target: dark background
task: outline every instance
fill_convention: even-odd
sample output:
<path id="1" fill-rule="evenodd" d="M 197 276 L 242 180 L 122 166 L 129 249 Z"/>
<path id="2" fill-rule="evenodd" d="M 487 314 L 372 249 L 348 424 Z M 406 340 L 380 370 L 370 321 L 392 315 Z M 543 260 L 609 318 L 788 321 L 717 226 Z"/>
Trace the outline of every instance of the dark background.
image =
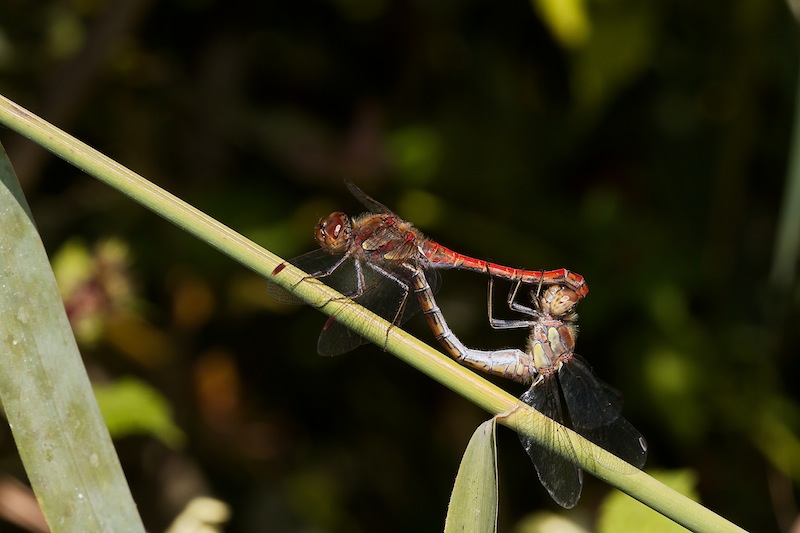
<path id="1" fill-rule="evenodd" d="M 286 258 L 314 248 L 312 229 L 319 217 L 338 209 L 354 214 L 363 210 L 342 185 L 347 178 L 440 242 L 463 252 L 515 266 L 570 269 L 585 275 L 592 292 L 581 305 L 579 349 L 601 377 L 626 395 L 625 416 L 648 438 L 648 470 L 692 468 L 703 504 L 753 531 L 786 531 L 797 515 L 800 445 L 797 284 L 769 282 L 790 149 L 798 59 L 796 23 L 782 2 L 592 1 L 585 5 L 589 34 L 557 33 L 555 24 L 529 2 L 407 2 L 352 0 L 281 2 L 161 1 L 132 0 L 36 2 L 5 0 L 0 7 L 0 92 Z M 330 360 L 315 355 L 316 335 L 326 320 L 312 309 L 283 307 L 268 299 L 263 280 L 142 208 L 5 129 L 0 138 L 10 154 L 51 256 L 76 236 L 89 247 L 112 236 L 129 246 L 131 263 L 123 270 L 137 297 L 124 311 L 107 301 L 100 317 L 126 316 L 81 349 L 94 378 L 103 381 L 134 375 L 162 392 L 187 439 L 175 449 L 148 435 L 116 436 L 121 457 L 148 530 L 161 531 L 193 494 L 208 493 L 232 505 L 231 531 L 433 531 L 441 529 L 460 454 L 486 413 L 373 346 Z M 471 347 L 523 346 L 525 332 L 496 333 L 485 322 L 485 280 L 476 275 L 446 272 L 438 300 L 456 333 Z M 509 531 L 534 510 L 557 509 L 544 491 L 512 431 L 499 429 L 501 530 Z M 577 513 L 590 520 L 608 487 L 589 477 Z M 5 470 L 20 474 L 8 433 L 2 442 Z M 418 316 L 407 327 L 427 342 L 434 341 Z M 522 387 L 503 383 L 516 396 Z"/>

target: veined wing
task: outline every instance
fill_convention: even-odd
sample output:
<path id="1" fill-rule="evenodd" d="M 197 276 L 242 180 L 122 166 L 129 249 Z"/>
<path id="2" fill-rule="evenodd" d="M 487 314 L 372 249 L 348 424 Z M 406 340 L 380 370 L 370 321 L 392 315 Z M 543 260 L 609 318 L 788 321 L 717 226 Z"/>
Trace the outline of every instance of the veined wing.
<path id="1" fill-rule="evenodd" d="M 408 271 L 399 267 L 382 267 L 374 268 L 367 262 L 362 262 L 361 267 L 364 279 L 364 289 L 362 294 L 353 298 L 355 302 L 377 314 L 394 325 L 400 326 L 420 310 L 420 305 L 408 283 Z M 333 356 L 348 352 L 367 342 L 357 333 L 346 326 L 335 314 L 320 335 L 317 348 L 320 355 Z M 426 278 L 434 291 L 438 288 L 438 274 L 434 271 L 425 271 Z"/>
<path id="2" fill-rule="evenodd" d="M 556 503 L 566 508 L 573 508 L 577 503 L 581 494 L 583 479 L 582 471 L 574 462 L 538 443 L 532 438 L 520 433 L 520 441 L 534 464 L 540 481 Z M 535 382 L 533 386 L 520 397 L 521 400 L 549 418 L 562 424 L 564 423 L 563 408 L 556 375 L 552 374 Z M 565 444 L 572 450 L 568 435 L 560 427 L 555 427 L 546 437 L 546 441 L 554 443 L 560 442 Z"/>
<path id="3" fill-rule="evenodd" d="M 345 179 L 345 184 L 348 189 L 370 212 L 377 213 L 386 213 L 393 214 L 393 212 L 386 206 L 369 196 L 353 183 Z"/>
<path id="4" fill-rule="evenodd" d="M 558 374 L 569 416 L 575 431 L 599 446 L 638 468 L 642 467 L 646 461 L 647 451 L 646 443 L 641 434 L 621 414 L 622 400 L 619 392 L 595 377 L 593 373 L 582 358 L 575 356 L 561 367 Z"/>
<path id="5" fill-rule="evenodd" d="M 287 261 L 292 265 L 304 271 L 313 278 L 325 273 L 343 258 L 341 254 L 333 255 L 323 249 L 319 248 Z M 357 281 L 352 258 L 348 258 L 345 262 L 326 276 L 317 277 L 324 283 L 344 294 L 353 294 L 357 289 Z M 285 289 L 268 281 L 268 294 L 277 301 L 289 304 L 303 304 L 301 300 Z"/>

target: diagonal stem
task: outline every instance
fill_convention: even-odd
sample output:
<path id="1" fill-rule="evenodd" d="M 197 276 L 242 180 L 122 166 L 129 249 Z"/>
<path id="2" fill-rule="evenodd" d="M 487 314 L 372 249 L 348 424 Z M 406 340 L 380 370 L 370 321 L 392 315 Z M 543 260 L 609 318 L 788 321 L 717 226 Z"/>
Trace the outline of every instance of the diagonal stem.
<path id="1" fill-rule="evenodd" d="M 137 174 L 0 95 L 0 123 L 35 141 L 58 156 L 119 191 L 273 282 L 290 291 L 310 305 L 329 315 L 335 314 L 338 320 L 379 346 L 385 346 L 386 350 L 494 415 L 503 414 L 500 422 L 543 443 L 555 423 L 489 382 L 369 311 L 347 299 L 318 280 L 304 280 L 305 274 L 287 263 L 278 276 L 272 274 L 284 260 Z M 697 503 L 671 489 L 564 427 L 572 442 L 557 444 L 555 451 L 569 458 L 575 449 L 579 464 L 583 469 L 608 482 L 655 510 L 694 531 L 744 531 Z"/>

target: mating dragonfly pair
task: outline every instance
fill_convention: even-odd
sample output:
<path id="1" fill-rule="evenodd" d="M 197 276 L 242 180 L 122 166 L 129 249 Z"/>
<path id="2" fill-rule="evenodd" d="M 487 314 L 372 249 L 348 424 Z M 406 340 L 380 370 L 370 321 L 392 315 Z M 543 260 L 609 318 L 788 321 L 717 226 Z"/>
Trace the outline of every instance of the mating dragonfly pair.
<path id="1" fill-rule="evenodd" d="M 589 292 L 583 277 L 565 269 L 543 271 L 512 268 L 462 255 L 427 238 L 412 225 L 347 181 L 347 188 L 371 211 L 351 219 L 344 212 L 335 212 L 320 221 L 315 231 L 320 248 L 291 260 L 292 264 L 396 325 L 400 325 L 421 309 L 437 340 L 455 360 L 472 368 L 531 385 L 520 399 L 546 416 L 573 430 L 636 467 L 642 467 L 647 456 L 644 437 L 620 414 L 622 405 L 619 393 L 596 378 L 587 363 L 574 352 L 577 330 L 576 304 Z M 459 269 L 483 273 L 489 276 L 489 323 L 495 329 L 526 328 L 530 330 L 526 349 L 477 350 L 466 347 L 450 329 L 434 299 L 439 279 L 437 269 Z M 537 471 L 540 481 L 558 504 L 570 509 L 578 502 L 582 487 L 582 471 L 573 463 L 521 433 L 520 438 Z M 318 353 L 329 356 L 347 352 L 364 343 L 364 339 L 331 317 L 318 339 Z M 493 279 L 504 279 L 513 283 L 507 298 L 507 307 L 526 318 L 502 319 L 493 317 Z M 270 295 L 277 300 L 294 303 L 298 300 L 276 285 L 270 283 Z M 546 439 L 550 442 L 564 440 L 563 430 L 555 425 Z M 277 276 L 283 268 L 281 264 L 272 274 Z M 530 303 L 519 300 L 530 296 Z"/>

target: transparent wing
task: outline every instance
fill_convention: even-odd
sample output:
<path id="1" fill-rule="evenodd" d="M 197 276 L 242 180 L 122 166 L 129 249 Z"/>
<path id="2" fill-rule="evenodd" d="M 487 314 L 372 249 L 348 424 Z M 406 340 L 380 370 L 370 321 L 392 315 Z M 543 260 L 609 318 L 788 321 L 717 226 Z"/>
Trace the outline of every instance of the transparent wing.
<path id="1" fill-rule="evenodd" d="M 545 446 L 539 444 L 526 435 L 520 434 L 520 441 L 534 464 L 540 481 L 556 503 L 566 508 L 571 508 L 575 506 L 580 498 L 583 480 L 582 471 L 571 461 L 552 451 Z M 561 401 L 556 377 L 554 375 L 537 382 L 519 398 L 546 416 L 560 423 L 564 423 Z M 561 429 L 557 429 L 546 436 L 546 441 L 551 442 L 562 441 L 571 446 L 567 436 Z"/>
<path id="2" fill-rule="evenodd" d="M 309 252 L 289 260 L 288 262 L 313 277 L 326 273 L 342 258 L 341 254 L 337 255 L 332 255 L 322 248 L 318 248 Z M 345 265 L 341 265 L 328 275 L 321 278 L 326 283 L 340 292 L 353 290 L 355 283 L 350 283 L 346 276 L 347 270 Z M 274 300 L 288 304 L 303 304 L 301 300 L 285 289 L 267 280 L 267 294 Z"/>
<path id="3" fill-rule="evenodd" d="M 346 179 L 345 184 L 350 192 L 371 212 L 376 213 L 386 213 L 393 214 L 393 212 L 386 206 L 370 197 L 354 184 Z"/>
<path id="4" fill-rule="evenodd" d="M 565 362 L 558 371 L 558 378 L 561 385 L 570 419 L 576 430 L 591 429 L 609 424 L 615 421 L 620 415 L 622 405 L 619 395 L 611 396 L 607 394 L 605 384 L 598 380 L 589 366 L 581 357 L 574 355 Z"/>
<path id="5" fill-rule="evenodd" d="M 622 416 L 610 424 L 591 429 L 577 431 L 591 441 L 625 461 L 639 468 L 644 466 L 647 456 L 647 444 L 640 432 Z"/>
<path id="6" fill-rule="evenodd" d="M 356 303 L 365 307 L 390 322 L 397 316 L 398 310 L 407 291 L 400 285 L 378 273 L 367 265 L 363 265 L 364 288 L 361 294 L 353 298 Z M 319 354 L 325 356 L 333 356 L 348 352 L 367 342 L 357 333 L 348 328 L 346 323 L 335 314 L 328 322 L 320 335 L 317 346 Z"/>
<path id="7" fill-rule="evenodd" d="M 596 378 L 582 358 L 575 356 L 563 365 L 558 373 L 568 412 L 575 431 L 604 449 L 639 468 L 643 466 L 646 460 L 646 443 L 642 435 L 621 415 L 622 399 L 618 391 Z"/>
<path id="8" fill-rule="evenodd" d="M 342 259 L 342 254 L 332 255 L 326 250 L 319 248 L 287 261 L 307 273 L 312 277 L 316 277 L 343 294 L 353 294 L 357 288 L 357 280 L 352 259 L 349 258 L 331 272 L 332 267 Z M 277 285 L 268 281 L 268 292 L 269 296 L 279 302 L 291 304 L 302 304 L 301 300 L 288 291 Z"/>
<path id="9" fill-rule="evenodd" d="M 408 273 L 407 269 L 382 267 L 376 269 L 365 263 L 362 269 L 364 276 L 364 289 L 362 294 L 353 300 L 359 304 L 377 314 L 394 325 L 400 326 L 420 310 L 420 305 L 407 283 Z M 334 316 L 326 325 L 318 341 L 318 354 L 325 356 L 333 356 L 348 352 L 367 342 L 357 333 L 347 327 L 347 323 Z M 434 291 L 438 288 L 439 275 L 433 271 L 426 271 L 426 278 Z"/>

